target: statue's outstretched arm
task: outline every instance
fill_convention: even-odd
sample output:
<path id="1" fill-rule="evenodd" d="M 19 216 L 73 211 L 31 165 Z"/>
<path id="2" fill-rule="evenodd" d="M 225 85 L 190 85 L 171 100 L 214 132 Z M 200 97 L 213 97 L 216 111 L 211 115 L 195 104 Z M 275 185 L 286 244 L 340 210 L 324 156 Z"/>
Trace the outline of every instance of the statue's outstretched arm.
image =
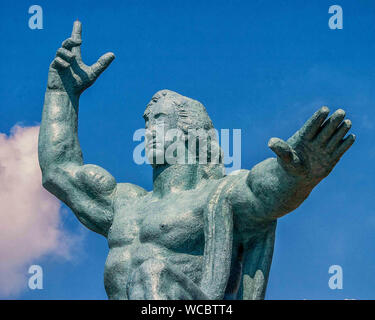
<path id="1" fill-rule="evenodd" d="M 345 120 L 345 111 L 340 109 L 335 112 L 326 120 L 330 110 L 326 107 L 322 107 L 293 136 L 286 141 L 276 138 L 271 138 L 268 144 L 278 157 L 267 159 L 254 167 L 247 176 L 244 182 L 247 186 L 240 189 L 243 194 L 239 195 L 239 188 L 232 199 L 239 198 L 237 211 L 246 212 L 256 218 L 274 219 L 282 216 L 297 208 L 307 197 L 314 187 L 329 174 L 342 156 L 350 147 L 355 140 L 355 136 L 351 134 L 344 138 L 351 127 L 351 120 Z"/>
<path id="2" fill-rule="evenodd" d="M 113 214 L 112 209 L 112 201 L 116 188 L 115 179 L 106 171 L 98 166 L 90 165 L 83 165 L 82 155 L 77 134 L 77 126 L 79 99 L 82 92 L 94 83 L 97 78 L 109 65 L 114 58 L 113 53 L 108 53 L 101 57 L 98 62 L 89 67 L 82 62 L 80 49 L 81 39 L 81 22 L 75 21 L 72 36 L 63 42 L 50 66 L 39 138 L 39 160 L 42 171 L 44 187 L 63 201 L 70 207 L 84 225 L 96 232 L 106 235 L 110 226 Z"/>

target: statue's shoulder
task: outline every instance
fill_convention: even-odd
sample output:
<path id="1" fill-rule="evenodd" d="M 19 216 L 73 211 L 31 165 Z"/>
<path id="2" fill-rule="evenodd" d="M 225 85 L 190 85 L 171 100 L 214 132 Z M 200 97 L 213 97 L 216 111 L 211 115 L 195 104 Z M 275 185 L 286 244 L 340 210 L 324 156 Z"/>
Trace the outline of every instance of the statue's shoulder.
<path id="1" fill-rule="evenodd" d="M 233 171 L 231 173 L 226 176 L 227 177 L 242 177 L 247 176 L 250 171 L 251 170 L 244 169 L 241 169 Z"/>
<path id="2" fill-rule="evenodd" d="M 148 193 L 145 189 L 141 187 L 134 184 L 128 183 L 119 183 L 118 182 L 117 187 L 116 195 L 119 200 L 124 200 L 138 198 L 147 195 Z"/>
<path id="3" fill-rule="evenodd" d="M 211 196 L 217 197 L 218 195 L 226 197 L 231 195 L 243 189 L 246 185 L 246 180 L 250 171 L 248 170 L 242 169 L 234 171 L 227 175 L 219 179 L 214 179 L 209 182 L 210 187 L 207 187 L 208 190 L 211 190 Z"/>
<path id="4" fill-rule="evenodd" d="M 228 196 L 232 202 L 240 197 L 241 197 L 248 188 L 247 184 L 247 180 L 250 172 L 250 170 L 245 169 L 241 169 L 232 172 L 224 177 L 222 180 L 223 180 L 223 184 L 229 186 L 225 189 L 227 189 L 226 196 Z"/>
<path id="5" fill-rule="evenodd" d="M 233 171 L 229 174 L 224 177 L 225 180 L 233 182 L 237 184 L 243 182 L 245 182 L 250 172 L 250 170 L 244 169 L 239 169 L 241 170 L 237 170 Z"/>

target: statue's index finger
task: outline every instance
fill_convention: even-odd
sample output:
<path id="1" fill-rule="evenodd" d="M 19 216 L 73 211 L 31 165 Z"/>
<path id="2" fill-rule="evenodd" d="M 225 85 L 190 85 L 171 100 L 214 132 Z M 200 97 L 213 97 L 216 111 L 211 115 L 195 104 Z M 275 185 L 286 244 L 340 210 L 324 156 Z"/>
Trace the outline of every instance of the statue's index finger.
<path id="1" fill-rule="evenodd" d="M 77 40 L 81 40 L 82 29 L 82 25 L 80 21 L 76 20 L 73 25 L 72 36 L 71 34 L 72 39 Z"/>

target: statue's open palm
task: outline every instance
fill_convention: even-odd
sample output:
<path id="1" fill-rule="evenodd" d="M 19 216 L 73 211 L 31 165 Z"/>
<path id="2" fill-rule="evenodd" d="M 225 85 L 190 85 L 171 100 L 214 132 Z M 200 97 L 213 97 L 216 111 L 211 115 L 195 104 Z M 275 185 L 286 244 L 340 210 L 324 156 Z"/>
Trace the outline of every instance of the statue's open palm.
<path id="1" fill-rule="evenodd" d="M 100 57 L 98 61 L 91 66 L 87 66 L 82 60 L 80 46 L 82 42 L 81 37 L 82 26 L 80 21 L 75 21 L 74 23 L 71 37 L 65 40 L 57 51 L 56 56 L 50 66 L 48 80 L 48 88 L 67 92 L 69 94 L 79 95 L 87 88 L 93 84 L 99 76 L 109 65 L 115 57 L 113 53 L 107 53 Z"/>
<path id="2" fill-rule="evenodd" d="M 330 110 L 326 107 L 322 107 L 305 123 L 303 127 L 290 138 L 286 142 L 277 138 L 271 138 L 269 142 L 269 146 L 277 155 L 281 161 L 284 168 L 290 173 L 295 175 L 302 176 L 315 184 L 328 175 L 344 153 L 348 150 L 355 140 L 355 136 L 351 134 L 344 138 L 351 127 L 351 120 L 344 120 L 345 114 L 345 110 L 339 109 L 336 111 L 326 120 Z"/>

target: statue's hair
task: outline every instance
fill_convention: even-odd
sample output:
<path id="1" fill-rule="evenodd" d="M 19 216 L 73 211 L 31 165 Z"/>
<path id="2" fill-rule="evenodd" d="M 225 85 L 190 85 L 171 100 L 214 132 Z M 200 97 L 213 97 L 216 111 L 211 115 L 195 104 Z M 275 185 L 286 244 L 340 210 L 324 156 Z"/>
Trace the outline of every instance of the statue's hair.
<path id="1" fill-rule="evenodd" d="M 214 128 L 211 120 L 207 113 L 205 107 L 198 101 L 181 95 L 175 92 L 168 90 L 164 89 L 157 92 L 152 98 L 145 111 L 144 115 L 148 115 L 153 104 L 157 102 L 161 97 L 171 100 L 175 107 L 177 112 L 178 120 L 177 127 L 185 133 L 187 133 L 189 129 L 200 129 L 209 130 Z"/>
<path id="2" fill-rule="evenodd" d="M 214 134 L 214 126 L 203 104 L 198 101 L 181 95 L 172 91 L 164 89 L 159 91 L 153 96 L 144 113 L 145 117 L 151 112 L 152 106 L 155 103 L 161 98 L 170 100 L 176 109 L 177 119 L 177 128 L 186 134 L 187 134 L 191 131 L 197 130 L 198 133 L 202 129 L 207 133 L 209 133 L 210 141 L 207 147 L 208 158 L 207 161 L 210 162 L 214 149 L 218 154 L 219 161 L 218 165 L 222 166 L 223 156 L 215 134 Z"/>

